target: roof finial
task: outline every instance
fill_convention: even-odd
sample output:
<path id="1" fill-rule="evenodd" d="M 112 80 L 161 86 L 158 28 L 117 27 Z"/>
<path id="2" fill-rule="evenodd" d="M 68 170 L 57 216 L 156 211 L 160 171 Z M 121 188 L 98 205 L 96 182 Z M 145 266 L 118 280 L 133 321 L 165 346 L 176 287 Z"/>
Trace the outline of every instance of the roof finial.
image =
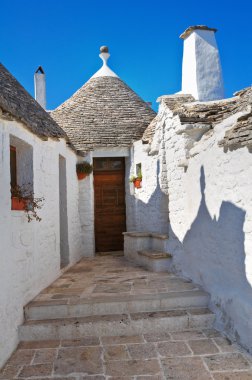
<path id="1" fill-rule="evenodd" d="M 109 48 L 106 46 L 101 46 L 100 48 L 100 52 L 103 53 L 108 53 L 109 52 Z"/>
<path id="2" fill-rule="evenodd" d="M 103 63 L 102 67 L 92 76 L 92 78 L 99 77 L 109 76 L 110 77 L 118 77 L 108 66 L 107 62 L 110 56 L 109 52 L 109 48 L 106 46 L 101 46 L 100 48 L 100 52 L 99 57 L 102 59 Z"/>
<path id="3" fill-rule="evenodd" d="M 101 58 L 103 62 L 103 66 L 107 66 L 107 62 L 110 56 L 108 47 L 106 46 L 101 46 L 100 49 L 100 53 L 99 57 Z"/>

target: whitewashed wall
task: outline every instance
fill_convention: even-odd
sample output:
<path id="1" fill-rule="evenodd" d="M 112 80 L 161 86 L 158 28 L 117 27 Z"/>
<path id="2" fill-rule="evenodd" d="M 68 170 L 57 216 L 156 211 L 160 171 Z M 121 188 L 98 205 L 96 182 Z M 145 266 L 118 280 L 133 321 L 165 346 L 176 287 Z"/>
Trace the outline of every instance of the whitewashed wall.
<path id="1" fill-rule="evenodd" d="M 192 94 L 196 100 L 205 101 L 215 100 L 224 98 L 224 90 L 222 74 L 219 52 L 215 37 L 215 32 L 210 30 L 200 30 L 198 29 L 193 31 L 189 36 L 184 39 L 183 63 L 182 70 L 182 93 L 187 94 Z"/>
<path id="2" fill-rule="evenodd" d="M 93 173 L 84 179 L 79 181 L 79 211 L 81 223 L 82 239 L 83 247 L 83 251 L 82 253 L 84 257 L 93 257 L 95 254 L 95 242 L 94 219 L 94 196 L 93 177 Z M 92 164 L 92 151 L 86 157 L 79 159 L 80 162 L 84 160 Z"/>
<path id="3" fill-rule="evenodd" d="M 181 125 L 177 116 L 173 117 L 172 113 L 162 104 L 159 111 L 162 120 L 156 130 L 156 137 L 164 126 L 163 141 L 165 145 L 167 172 L 167 181 L 169 201 L 169 242 L 167 248 L 174 256 L 173 263 L 173 270 L 190 278 L 195 282 L 201 284 L 211 295 L 212 306 L 217 316 L 217 325 L 225 330 L 230 336 L 252 351 L 252 200 L 252 155 L 246 147 L 226 152 L 217 144 L 223 137 L 226 130 L 231 127 L 238 115 L 233 116 L 216 126 L 214 130 L 202 135 L 206 129 L 196 126 L 190 131 L 191 126 Z M 151 220 L 152 214 L 147 217 Z M 151 165 L 155 167 L 155 161 Z"/>
<path id="4" fill-rule="evenodd" d="M 141 141 L 139 141 L 134 144 L 131 153 L 131 164 L 126 176 L 127 182 L 132 175 L 136 175 L 136 165 L 141 163 L 142 167 L 142 189 L 135 189 L 133 185 L 128 183 L 127 200 L 127 231 L 143 231 L 163 233 L 168 233 L 168 204 L 167 189 L 165 177 L 166 173 L 166 163 L 163 149 L 161 146 L 159 154 L 149 155 L 147 151 L 149 147 L 147 145 L 143 145 Z"/>
<path id="5" fill-rule="evenodd" d="M 83 250 L 79 214 L 78 210 L 79 190 L 75 167 L 76 159 L 74 152 L 67 148 L 64 140 L 58 141 L 43 141 L 24 128 L 21 123 L 0 120 L 0 207 L 1 211 L 0 218 L 0 309 L 0 368 L 14 349 L 18 341 L 17 327 L 23 322 L 23 306 L 60 275 L 59 202 L 59 154 L 66 158 L 67 184 L 68 234 L 70 255 L 69 260 L 71 265 L 80 259 Z M 9 147 L 10 143 L 10 135 L 15 136 L 29 144 L 33 147 L 33 171 L 34 190 L 36 196 L 45 198 L 43 208 L 37 212 L 42 218 L 41 222 L 32 221 L 28 223 L 23 211 L 11 211 Z"/>

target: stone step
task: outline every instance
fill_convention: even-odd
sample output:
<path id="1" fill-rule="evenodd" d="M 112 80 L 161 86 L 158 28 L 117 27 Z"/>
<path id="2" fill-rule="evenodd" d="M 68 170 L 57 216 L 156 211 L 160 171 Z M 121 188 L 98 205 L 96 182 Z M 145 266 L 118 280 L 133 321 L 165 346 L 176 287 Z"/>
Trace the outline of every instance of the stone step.
<path id="1" fill-rule="evenodd" d="M 142 256 L 146 257 L 153 260 L 165 259 L 172 258 L 172 255 L 170 253 L 157 251 L 153 250 L 141 250 L 143 251 L 138 251 L 138 254 Z"/>
<path id="2" fill-rule="evenodd" d="M 204 328 L 212 328 L 215 316 L 211 311 L 206 308 L 189 308 L 185 309 L 153 312 L 147 312 L 124 314 L 98 315 L 78 318 L 70 318 L 36 321 L 26 321 L 23 325 L 19 327 L 19 339 L 22 341 L 28 341 L 60 339 L 76 339 L 91 335 L 99 336 L 136 335 L 150 333 L 162 333 L 172 331 L 179 331 L 187 329 Z"/>
<path id="3" fill-rule="evenodd" d="M 137 251 L 137 262 L 144 267 L 149 270 L 155 272 L 168 272 L 170 268 L 172 256 L 170 253 L 160 251 L 152 250 L 141 250 Z"/>
<path id="4" fill-rule="evenodd" d="M 172 291 L 167 293 L 130 295 L 105 297 L 78 300 L 76 303 L 65 303 L 70 301 L 65 300 L 32 302 L 25 307 L 25 316 L 26 320 L 37 320 L 74 317 L 81 317 L 94 315 L 119 314 L 152 311 L 163 311 L 171 309 L 176 309 L 192 307 L 207 307 L 209 302 L 209 295 L 202 290 L 196 289 L 197 290 L 179 291 Z"/>

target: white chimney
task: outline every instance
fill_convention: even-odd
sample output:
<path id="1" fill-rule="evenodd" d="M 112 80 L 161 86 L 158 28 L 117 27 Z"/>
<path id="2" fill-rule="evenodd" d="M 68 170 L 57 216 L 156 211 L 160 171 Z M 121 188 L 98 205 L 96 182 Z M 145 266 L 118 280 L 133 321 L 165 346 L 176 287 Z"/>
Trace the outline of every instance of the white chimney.
<path id="1" fill-rule="evenodd" d="M 34 75 L 35 94 L 35 98 L 38 103 L 45 109 L 46 109 L 46 85 L 45 74 L 43 68 L 40 66 L 39 66 Z"/>
<path id="2" fill-rule="evenodd" d="M 184 40 L 183 62 L 182 71 L 182 93 L 187 94 L 191 94 L 196 100 L 203 101 L 208 101 L 222 99 L 224 98 L 224 90 L 220 58 L 215 36 L 216 29 L 201 25 L 188 27 L 185 32 L 181 34 L 180 38 Z"/>

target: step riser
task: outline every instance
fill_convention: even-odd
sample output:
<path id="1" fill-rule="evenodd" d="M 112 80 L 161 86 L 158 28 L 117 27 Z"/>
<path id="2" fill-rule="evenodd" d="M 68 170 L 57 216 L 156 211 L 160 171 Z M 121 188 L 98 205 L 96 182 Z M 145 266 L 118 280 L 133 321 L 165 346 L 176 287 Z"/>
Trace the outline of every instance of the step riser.
<path id="1" fill-rule="evenodd" d="M 152 238 L 152 242 L 150 246 L 151 249 L 159 251 L 166 252 L 166 248 L 168 240 L 169 239 L 159 240 L 161 239 Z"/>
<path id="2" fill-rule="evenodd" d="M 153 333 L 161 333 L 165 331 L 179 331 L 188 329 L 203 328 L 212 328 L 214 320 L 214 315 L 212 314 L 206 315 L 186 316 L 163 318 L 159 318 L 136 320 L 131 320 L 130 322 L 126 323 L 122 321 L 115 321 L 111 322 L 107 321 L 101 322 L 80 323 L 78 324 L 65 322 L 60 325 L 49 324 L 33 325 L 35 326 L 25 325 L 19 327 L 19 339 L 22 341 L 31 341 L 53 339 L 77 339 L 86 336 L 103 336 L 134 335 Z"/>
<path id="3" fill-rule="evenodd" d="M 149 270 L 153 272 L 169 272 L 171 266 L 172 260 L 171 258 L 163 259 L 153 259 L 137 254 L 136 260 L 138 264 Z"/>
<path id="4" fill-rule="evenodd" d="M 115 302 L 93 303 L 91 304 L 87 303 L 75 305 L 57 305 L 47 306 L 27 307 L 25 310 L 25 316 L 26 320 L 34 320 L 53 319 L 73 317 L 81 317 L 94 315 L 117 314 L 151 311 L 165 311 L 171 309 L 175 309 L 193 307 L 207 307 L 209 300 L 209 295 L 197 295 L 193 296 L 179 297 L 144 300 L 138 300 L 126 302 Z"/>

